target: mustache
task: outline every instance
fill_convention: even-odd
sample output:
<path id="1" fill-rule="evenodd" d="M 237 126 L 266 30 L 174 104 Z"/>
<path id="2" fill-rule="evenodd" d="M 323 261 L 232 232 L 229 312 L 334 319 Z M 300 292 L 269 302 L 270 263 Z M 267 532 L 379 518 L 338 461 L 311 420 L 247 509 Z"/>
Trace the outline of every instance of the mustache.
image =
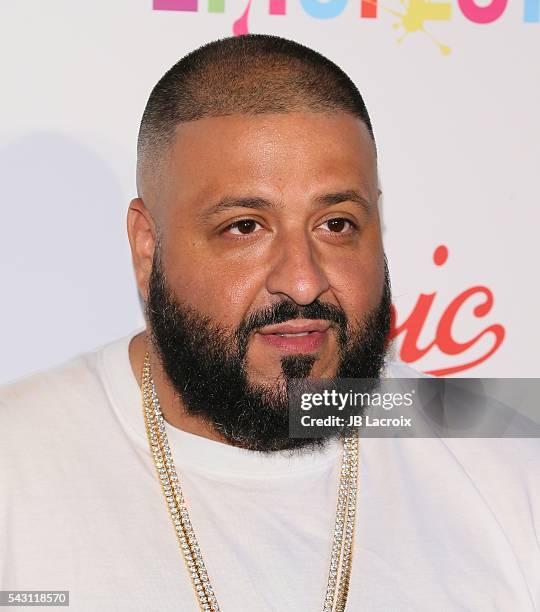
<path id="1" fill-rule="evenodd" d="M 332 304 L 324 304 L 317 299 L 306 305 L 299 305 L 290 300 L 285 300 L 269 306 L 251 314 L 245 319 L 236 331 L 236 339 L 242 354 L 244 354 L 249 336 L 252 332 L 265 326 L 283 323 L 292 319 L 303 319 L 326 320 L 336 323 L 339 329 L 339 341 L 342 346 L 346 343 L 347 335 L 348 318 L 342 309 Z"/>

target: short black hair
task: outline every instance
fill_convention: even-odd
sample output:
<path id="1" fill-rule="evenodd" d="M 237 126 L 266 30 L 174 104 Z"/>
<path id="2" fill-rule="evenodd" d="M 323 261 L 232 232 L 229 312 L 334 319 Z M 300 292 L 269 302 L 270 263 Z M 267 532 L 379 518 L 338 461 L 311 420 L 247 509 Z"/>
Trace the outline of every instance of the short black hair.
<path id="1" fill-rule="evenodd" d="M 139 176 L 147 168 L 153 168 L 162 151 L 173 142 L 176 127 L 180 123 L 203 118 L 239 114 L 250 115 L 266 113 L 309 112 L 347 112 L 358 118 L 365 124 L 374 143 L 374 135 L 370 119 L 362 97 L 356 86 L 343 70 L 323 55 L 299 43 L 277 36 L 262 34 L 249 34 L 221 39 L 206 44 L 186 55 L 170 68 L 153 88 L 144 111 L 140 127 L 137 147 Z"/>

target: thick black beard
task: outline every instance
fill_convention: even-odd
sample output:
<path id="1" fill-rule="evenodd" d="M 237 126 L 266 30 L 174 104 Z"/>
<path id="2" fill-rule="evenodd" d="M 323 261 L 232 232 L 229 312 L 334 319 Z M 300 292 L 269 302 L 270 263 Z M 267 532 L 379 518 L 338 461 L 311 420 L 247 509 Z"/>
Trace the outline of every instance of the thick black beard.
<path id="1" fill-rule="evenodd" d="M 300 306 L 288 299 L 251 314 L 233 333 L 193 308 L 178 301 L 169 287 L 163 272 L 158 248 L 156 249 L 149 284 L 146 314 L 150 326 L 152 342 L 158 354 L 165 373 L 181 399 L 187 413 L 201 417 L 212 425 L 230 444 L 248 449 L 266 452 L 290 449 L 308 448 L 312 450 L 325 444 L 327 438 L 297 439 L 289 438 L 287 383 L 291 378 L 307 378 L 317 357 L 311 355 L 298 355 L 286 356 L 281 360 L 282 374 L 274 387 L 250 384 L 246 371 L 246 355 L 249 338 L 253 331 L 267 325 L 278 324 L 296 318 L 330 320 L 338 325 L 339 363 L 336 378 L 379 378 L 385 363 L 390 325 L 391 288 L 385 259 L 385 280 L 380 304 L 372 311 L 351 331 L 344 311 L 336 306 L 315 301 L 305 306 Z"/>

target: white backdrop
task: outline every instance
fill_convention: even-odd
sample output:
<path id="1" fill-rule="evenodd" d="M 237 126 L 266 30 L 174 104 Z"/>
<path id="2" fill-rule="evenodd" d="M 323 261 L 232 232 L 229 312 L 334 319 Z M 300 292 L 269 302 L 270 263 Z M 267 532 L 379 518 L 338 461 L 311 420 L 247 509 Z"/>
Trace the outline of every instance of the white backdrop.
<path id="1" fill-rule="evenodd" d="M 364 96 L 373 121 L 380 157 L 385 243 L 390 265 L 398 325 L 406 321 L 420 298 L 411 323 L 397 338 L 398 353 L 408 333 L 403 357 L 421 371 L 455 369 L 460 376 L 538 376 L 537 356 L 540 295 L 537 278 L 539 210 L 540 105 L 538 0 L 449 1 L 436 4 L 422 0 L 380 1 L 374 17 L 361 17 L 361 0 L 227 0 L 199 0 L 198 10 L 156 10 L 150 0 L 27 0 L 0 4 L 2 103 L 0 142 L 0 167 L 2 203 L 0 384 L 131 332 L 143 322 L 132 271 L 124 220 L 128 203 L 135 194 L 135 147 L 139 121 L 150 90 L 163 73 L 185 53 L 209 40 L 232 34 L 234 23 L 247 9 L 247 24 L 251 32 L 272 33 L 292 38 L 324 53 L 348 71 Z M 374 0 L 364 0 L 364 15 L 374 14 Z M 161 0 L 172 9 L 181 8 L 181 0 Z M 431 300 L 425 316 L 419 310 Z M 496 342 L 500 346 L 484 360 Z"/>

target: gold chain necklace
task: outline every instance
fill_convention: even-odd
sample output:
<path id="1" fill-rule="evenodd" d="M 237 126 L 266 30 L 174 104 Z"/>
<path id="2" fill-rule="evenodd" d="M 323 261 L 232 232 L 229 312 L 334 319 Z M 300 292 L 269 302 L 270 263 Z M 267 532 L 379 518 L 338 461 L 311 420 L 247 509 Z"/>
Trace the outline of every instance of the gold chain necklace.
<path id="1" fill-rule="evenodd" d="M 192 583 L 201 612 L 219 612 L 220 608 L 212 588 L 206 568 L 190 520 L 185 500 L 176 471 L 167 438 L 164 419 L 160 407 L 151 373 L 149 352 L 146 352 L 144 361 L 141 387 L 144 418 L 150 448 L 169 512 Z M 347 599 L 351 571 L 356 511 L 356 492 L 358 476 L 358 437 L 345 437 L 343 444 L 343 450 L 334 533 L 326 593 L 323 605 L 323 612 L 344 612 Z"/>

